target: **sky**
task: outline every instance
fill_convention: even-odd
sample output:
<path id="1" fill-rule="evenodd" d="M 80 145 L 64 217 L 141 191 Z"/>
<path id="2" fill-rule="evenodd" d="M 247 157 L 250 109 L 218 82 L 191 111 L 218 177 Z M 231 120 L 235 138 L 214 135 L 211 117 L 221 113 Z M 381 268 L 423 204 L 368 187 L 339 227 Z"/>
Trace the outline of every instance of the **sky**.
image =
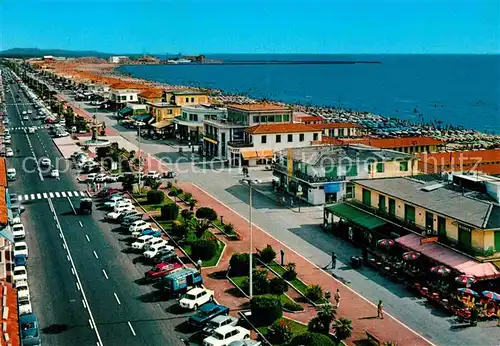
<path id="1" fill-rule="evenodd" d="M 265 53 L 412 54 L 469 54 L 500 53 L 500 0 L 264 0 L 141 0 L 129 1 L 107 0 L 64 0 L 56 1 L 34 0 L 0 0 L 0 50 L 18 47 L 25 48 L 88 50 L 119 54 L 166 54 Z"/>

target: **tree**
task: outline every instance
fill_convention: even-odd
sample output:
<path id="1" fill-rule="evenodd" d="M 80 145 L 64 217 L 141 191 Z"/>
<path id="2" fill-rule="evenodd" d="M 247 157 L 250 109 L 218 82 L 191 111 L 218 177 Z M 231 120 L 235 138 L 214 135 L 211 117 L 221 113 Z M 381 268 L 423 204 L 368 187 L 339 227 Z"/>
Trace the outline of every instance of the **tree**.
<path id="1" fill-rule="evenodd" d="M 204 207 L 200 207 L 196 212 L 196 217 L 202 219 L 210 220 L 211 221 L 215 221 L 217 218 L 217 213 L 212 208 Z"/>
<path id="2" fill-rule="evenodd" d="M 274 344 L 283 344 L 288 343 L 292 339 L 293 335 L 292 327 L 288 321 L 283 319 L 278 319 L 268 328 L 268 332 L 266 336 L 269 341 Z"/>
<path id="3" fill-rule="evenodd" d="M 270 283 L 267 277 L 268 272 L 265 270 L 254 269 L 252 277 L 253 290 L 253 294 L 257 295 L 261 295 L 269 293 L 270 289 Z M 249 294 L 249 280 L 248 278 L 244 280 L 242 289 Z"/>
<path id="4" fill-rule="evenodd" d="M 317 301 L 321 299 L 323 296 L 323 292 L 322 288 L 318 285 L 309 285 L 306 289 L 305 293 L 306 297 L 313 301 Z"/>
<path id="5" fill-rule="evenodd" d="M 230 260 L 230 275 L 235 276 L 242 276 L 249 275 L 249 264 L 250 262 L 248 253 L 235 253 L 237 254 L 233 254 Z M 255 266 L 255 262 L 251 263 Z"/>
<path id="6" fill-rule="evenodd" d="M 203 221 L 198 222 L 195 230 L 196 234 L 197 237 L 200 238 L 203 236 L 206 231 L 210 228 L 210 224 L 209 221 L 205 220 L 201 220 Z"/>
<path id="7" fill-rule="evenodd" d="M 295 272 L 296 264 L 292 262 L 290 262 L 285 265 L 285 270 L 286 270 L 283 276 L 284 279 L 290 281 L 295 279 L 297 275 L 296 270 Z"/>
<path id="8" fill-rule="evenodd" d="M 250 307 L 252 315 L 252 320 L 256 322 L 261 325 L 269 325 L 278 319 L 282 317 L 283 314 L 281 300 L 275 296 L 265 295 L 260 296 L 255 296 L 251 299 L 250 303 Z"/>
<path id="9" fill-rule="evenodd" d="M 126 190 L 130 191 L 132 187 L 133 184 L 137 183 L 136 177 L 134 175 L 130 174 L 125 174 L 122 180 L 122 186 L 124 190 Z"/>
<path id="10" fill-rule="evenodd" d="M 183 224 L 176 220 L 176 221 L 173 222 L 172 229 L 171 227 L 172 234 L 181 239 L 184 239 L 186 236 L 188 232 L 188 229 L 185 224 Z"/>
<path id="11" fill-rule="evenodd" d="M 161 215 L 162 219 L 167 220 L 176 220 L 178 216 L 179 212 L 179 207 L 175 204 L 174 203 L 170 203 L 161 207 Z"/>
<path id="12" fill-rule="evenodd" d="M 262 262 L 266 263 L 267 264 L 271 262 L 275 259 L 276 255 L 276 253 L 273 248 L 269 245 L 267 245 L 264 249 L 260 250 L 257 251 Z"/>
<path id="13" fill-rule="evenodd" d="M 336 321 L 334 327 L 336 331 L 335 337 L 339 340 L 344 340 L 350 337 L 351 337 L 353 328 L 352 327 L 352 321 L 348 319 L 342 317 L 337 320 Z"/>
<path id="14" fill-rule="evenodd" d="M 208 260 L 212 258 L 215 254 L 217 250 L 218 244 L 216 240 L 202 239 L 198 239 L 191 244 L 191 251 L 192 255 L 195 259 Z"/>
<path id="15" fill-rule="evenodd" d="M 287 291 L 288 291 L 288 284 L 283 279 L 279 277 L 276 277 L 270 280 L 270 292 L 273 294 L 280 295 Z"/>
<path id="16" fill-rule="evenodd" d="M 289 346 L 335 346 L 335 343 L 327 336 L 322 334 L 311 332 L 307 332 L 298 335 L 293 338 L 289 344 Z"/>
<path id="17" fill-rule="evenodd" d="M 161 204 L 164 200 L 165 196 L 163 191 L 157 190 L 149 190 L 147 194 L 147 202 L 150 204 Z"/>
<path id="18" fill-rule="evenodd" d="M 183 209 L 181 212 L 181 217 L 186 221 L 190 219 L 194 216 L 194 213 L 186 209 Z"/>

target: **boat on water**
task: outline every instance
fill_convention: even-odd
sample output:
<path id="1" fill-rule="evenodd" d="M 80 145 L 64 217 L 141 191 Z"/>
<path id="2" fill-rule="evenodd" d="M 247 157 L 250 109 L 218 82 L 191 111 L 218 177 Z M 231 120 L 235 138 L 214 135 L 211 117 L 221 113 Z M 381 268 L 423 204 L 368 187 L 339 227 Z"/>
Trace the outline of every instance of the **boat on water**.
<path id="1" fill-rule="evenodd" d="M 180 59 L 168 59 L 167 62 L 169 64 L 178 64 L 191 63 L 192 61 L 188 59 L 178 58 Z"/>

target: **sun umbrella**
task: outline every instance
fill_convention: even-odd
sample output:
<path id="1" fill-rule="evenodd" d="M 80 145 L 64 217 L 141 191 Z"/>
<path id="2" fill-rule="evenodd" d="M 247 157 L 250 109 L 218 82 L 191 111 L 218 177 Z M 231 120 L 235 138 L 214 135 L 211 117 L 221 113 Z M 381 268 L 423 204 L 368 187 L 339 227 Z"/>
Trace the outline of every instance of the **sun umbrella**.
<path id="1" fill-rule="evenodd" d="M 467 287 L 476 282 L 478 281 L 474 278 L 476 277 L 465 275 L 460 275 L 455 278 L 455 282 L 459 284 L 463 285 Z"/>
<path id="2" fill-rule="evenodd" d="M 392 247 L 395 243 L 393 240 L 389 239 L 382 239 L 378 241 L 377 244 L 382 247 L 388 248 Z"/>
<path id="3" fill-rule="evenodd" d="M 474 292 L 476 291 L 469 289 L 471 288 L 459 288 L 458 291 L 463 293 L 475 296 L 478 296 L 477 292 Z"/>
<path id="4" fill-rule="evenodd" d="M 452 271 L 448 268 L 444 266 L 440 265 L 433 267 L 429 270 L 433 273 L 437 274 L 441 276 L 446 276 L 450 274 L 451 272 Z"/>
<path id="5" fill-rule="evenodd" d="M 406 261 L 411 261 L 415 260 L 420 257 L 420 253 L 412 251 L 411 251 L 403 254 L 403 259 Z"/>
<path id="6" fill-rule="evenodd" d="M 500 301 L 500 294 L 490 291 L 483 291 L 482 294 L 484 296 L 490 299 L 491 299 L 495 300 Z"/>

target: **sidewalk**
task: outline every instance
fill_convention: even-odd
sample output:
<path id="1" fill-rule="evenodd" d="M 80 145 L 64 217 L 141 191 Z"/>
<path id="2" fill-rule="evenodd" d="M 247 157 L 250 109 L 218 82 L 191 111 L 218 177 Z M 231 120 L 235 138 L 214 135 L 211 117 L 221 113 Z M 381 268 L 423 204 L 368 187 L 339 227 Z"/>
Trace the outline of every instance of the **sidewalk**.
<path id="1" fill-rule="evenodd" d="M 331 292 L 335 292 L 338 287 L 342 298 L 340 308 L 338 312 L 338 317 L 345 317 L 352 320 L 353 330 L 353 336 L 347 341 L 352 344 L 357 340 L 366 340 L 365 330 L 369 331 L 386 341 L 391 341 L 403 345 L 429 345 L 429 342 L 387 314 L 383 320 L 375 318 L 377 314 L 376 306 L 368 301 L 324 271 L 314 265 L 293 250 L 277 240 L 258 227 L 254 225 L 253 232 L 253 241 L 254 249 L 262 248 L 269 244 L 277 251 L 284 248 L 286 255 L 286 261 L 295 263 L 298 277 L 308 284 L 317 284 Z M 228 304 L 233 309 L 239 309 L 246 300 L 232 297 L 224 292 L 233 286 L 225 280 L 214 279 L 214 274 L 227 268 L 232 253 L 241 252 L 248 252 L 248 221 L 215 199 L 200 188 L 189 183 L 176 184 L 185 191 L 190 193 L 196 198 L 200 205 L 209 206 L 215 210 L 218 215 L 223 215 L 226 222 L 232 223 L 242 237 L 241 241 L 226 242 L 228 246 L 218 267 L 204 270 L 207 279 L 206 283 L 208 287 L 218 287 L 216 295 L 218 300 L 224 304 Z M 312 307 L 301 313 L 285 313 L 286 316 L 306 324 L 316 314 L 316 310 Z"/>

